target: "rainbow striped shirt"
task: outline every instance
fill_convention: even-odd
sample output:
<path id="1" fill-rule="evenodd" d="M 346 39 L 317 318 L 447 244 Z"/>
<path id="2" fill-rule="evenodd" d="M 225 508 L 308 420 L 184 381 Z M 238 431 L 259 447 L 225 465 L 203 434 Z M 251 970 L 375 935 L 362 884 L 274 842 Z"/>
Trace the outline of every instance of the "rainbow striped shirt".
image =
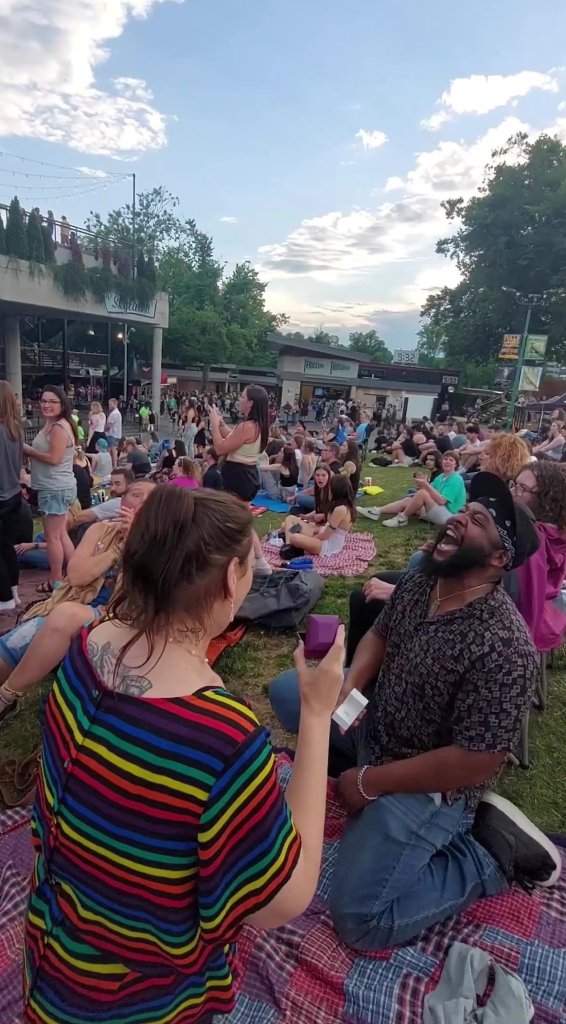
<path id="1" fill-rule="evenodd" d="M 143 1024 L 190 1024 L 215 1013 L 229 1012 L 234 1002 L 234 942 L 245 919 L 269 903 L 290 878 L 299 857 L 300 842 L 278 783 L 269 739 L 248 707 L 224 689 L 201 689 L 187 698 L 142 699 L 106 689 L 86 655 L 87 630 L 72 645 L 47 702 L 42 763 L 34 812 L 35 867 L 27 924 L 26 959 L 26 1020 L 54 1024 Z"/>

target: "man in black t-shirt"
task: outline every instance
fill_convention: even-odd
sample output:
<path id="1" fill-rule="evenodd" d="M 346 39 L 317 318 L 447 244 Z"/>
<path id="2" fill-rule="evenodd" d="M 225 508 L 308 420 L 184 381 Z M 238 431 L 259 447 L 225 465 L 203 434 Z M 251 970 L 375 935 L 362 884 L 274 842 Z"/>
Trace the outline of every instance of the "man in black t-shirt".
<path id="1" fill-rule="evenodd" d="M 127 452 L 126 462 L 131 468 L 136 479 L 142 478 L 149 474 L 151 470 L 151 466 L 148 454 L 146 450 L 138 447 L 135 441 L 131 441 L 126 444 L 126 454 Z"/>
<path id="2" fill-rule="evenodd" d="M 213 446 L 209 446 L 206 450 L 203 459 L 203 474 L 202 487 L 217 490 L 223 490 L 222 476 L 217 464 L 218 462 L 218 456 L 216 450 Z"/>
<path id="3" fill-rule="evenodd" d="M 436 436 L 433 438 L 437 449 L 442 454 L 452 450 L 452 444 L 448 433 L 448 429 L 445 424 L 439 423 L 436 429 Z"/>

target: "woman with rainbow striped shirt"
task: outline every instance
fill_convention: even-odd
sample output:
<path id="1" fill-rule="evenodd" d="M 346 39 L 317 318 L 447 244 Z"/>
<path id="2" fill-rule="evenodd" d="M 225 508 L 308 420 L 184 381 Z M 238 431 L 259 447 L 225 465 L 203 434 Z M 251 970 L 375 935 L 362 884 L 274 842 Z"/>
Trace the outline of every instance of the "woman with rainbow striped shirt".
<path id="1" fill-rule="evenodd" d="M 26 931 L 26 1020 L 35 1024 L 197 1024 L 231 1010 L 234 1000 L 234 943 L 245 921 L 264 928 L 278 927 L 304 911 L 314 895 L 321 860 L 330 720 L 342 683 L 344 632 L 317 669 L 307 669 L 301 648 L 295 653 L 301 688 L 301 722 L 293 777 L 284 796 L 279 786 L 270 741 L 245 702 L 228 691 L 205 658 L 209 642 L 228 626 L 252 584 L 252 515 L 243 503 L 225 493 L 160 487 L 151 494 L 130 528 L 123 555 L 123 575 L 107 619 L 78 637 L 61 667 L 46 706 L 43 754 L 33 819 L 36 858 Z"/>

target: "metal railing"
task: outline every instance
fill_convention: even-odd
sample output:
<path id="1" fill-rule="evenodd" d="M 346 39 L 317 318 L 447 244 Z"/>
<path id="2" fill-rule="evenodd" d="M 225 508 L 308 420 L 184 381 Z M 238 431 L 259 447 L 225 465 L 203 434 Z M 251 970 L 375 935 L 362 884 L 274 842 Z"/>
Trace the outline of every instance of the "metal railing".
<path id="1" fill-rule="evenodd" d="M 84 251 L 93 254 L 105 246 L 111 249 L 127 250 L 130 255 L 132 248 L 132 239 L 107 238 L 101 239 L 99 235 L 81 226 L 75 225 L 66 220 L 57 220 L 39 212 L 40 225 L 48 227 L 56 245 L 60 245 L 65 248 L 69 248 L 69 243 L 72 232 Z M 0 203 L 0 212 L 4 215 L 5 227 L 9 210 L 9 204 Z M 31 212 L 21 207 L 25 224 Z"/>

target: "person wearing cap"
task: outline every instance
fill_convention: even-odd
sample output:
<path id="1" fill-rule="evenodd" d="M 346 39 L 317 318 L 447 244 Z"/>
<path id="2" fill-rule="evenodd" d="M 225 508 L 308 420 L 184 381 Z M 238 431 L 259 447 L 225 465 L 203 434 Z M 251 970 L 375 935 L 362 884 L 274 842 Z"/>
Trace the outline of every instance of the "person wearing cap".
<path id="1" fill-rule="evenodd" d="M 108 441 L 104 438 L 99 438 L 96 442 L 96 453 L 89 456 L 91 463 L 91 470 L 96 486 L 107 487 L 110 483 L 110 477 L 113 469 L 111 456 L 108 449 Z"/>
<path id="2" fill-rule="evenodd" d="M 508 487 L 491 473 L 478 474 L 469 506 L 443 526 L 421 570 L 405 576 L 355 652 L 340 698 L 340 704 L 354 688 L 365 693 L 370 702 L 364 717 L 345 734 L 332 725 L 331 746 L 353 765 L 339 776 L 336 791 L 352 815 L 345 831 L 334 868 L 329 901 L 333 923 L 342 941 L 359 950 L 372 951 L 409 942 L 431 925 L 459 912 L 478 898 L 503 892 L 512 881 L 549 886 L 559 878 L 561 861 L 557 849 L 515 806 L 490 791 L 508 754 L 516 748 L 537 677 L 538 658 L 525 623 L 501 584 L 505 572 L 519 567 L 537 549 L 538 541 L 532 520 L 513 501 Z M 301 703 L 290 709 L 295 686 L 293 675 L 287 672 L 270 685 L 270 700 L 286 729 L 297 727 Z"/>

